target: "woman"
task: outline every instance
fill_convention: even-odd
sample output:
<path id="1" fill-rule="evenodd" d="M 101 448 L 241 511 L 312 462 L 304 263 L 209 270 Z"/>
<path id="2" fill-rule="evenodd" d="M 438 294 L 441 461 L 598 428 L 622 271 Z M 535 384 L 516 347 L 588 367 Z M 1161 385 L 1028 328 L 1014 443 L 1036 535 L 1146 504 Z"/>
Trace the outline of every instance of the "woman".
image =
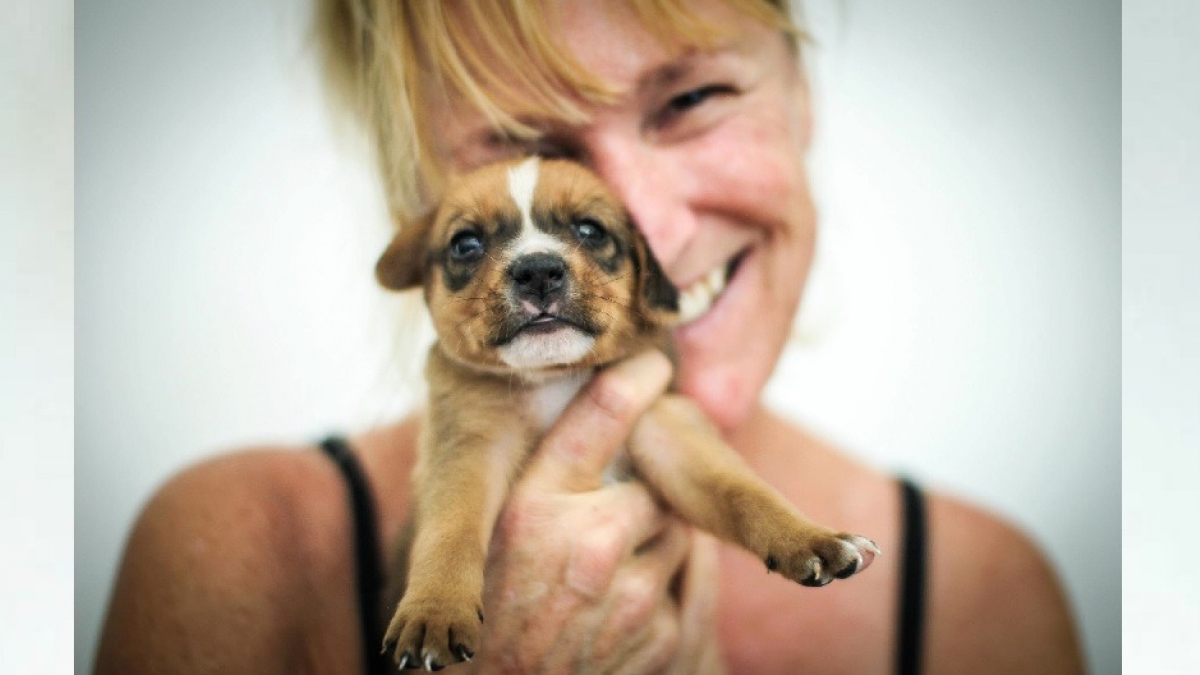
<path id="1" fill-rule="evenodd" d="M 608 371 L 574 402 L 535 454 L 497 529 L 488 571 L 484 646 L 464 672 L 885 672 L 923 665 L 923 672 L 1075 672 L 1082 669 L 1074 632 L 1058 584 L 1042 557 L 1023 536 L 986 513 L 940 495 L 918 495 L 766 411 L 759 398 L 791 328 L 812 257 L 816 221 L 803 163 L 811 128 L 806 85 L 786 9 L 767 2 L 601 3 L 584 0 L 544 3 L 346 2 L 324 5 L 320 23 L 333 73 L 379 141 L 381 167 L 393 211 L 401 217 L 429 207 L 445 175 L 525 153 L 570 157 L 594 169 L 625 203 L 669 275 L 682 288 L 737 260 L 736 272 L 701 317 L 678 331 L 678 387 L 716 424 L 749 464 L 817 521 L 872 536 L 886 553 L 866 574 L 821 590 L 804 589 L 765 575 L 761 562 L 699 534 L 669 516 L 638 486 L 599 487 L 601 470 L 671 375 L 662 355 L 644 354 Z M 412 419 L 327 447 L 329 455 L 287 448 L 234 454 L 191 469 L 169 482 L 146 508 L 129 541 L 98 656 L 98 672 L 360 672 L 379 668 L 371 565 L 389 548 L 405 518 L 417 423 Z M 360 471 L 365 487 L 352 509 L 345 498 Z M 920 541 L 923 523 L 926 555 L 908 555 Z"/>

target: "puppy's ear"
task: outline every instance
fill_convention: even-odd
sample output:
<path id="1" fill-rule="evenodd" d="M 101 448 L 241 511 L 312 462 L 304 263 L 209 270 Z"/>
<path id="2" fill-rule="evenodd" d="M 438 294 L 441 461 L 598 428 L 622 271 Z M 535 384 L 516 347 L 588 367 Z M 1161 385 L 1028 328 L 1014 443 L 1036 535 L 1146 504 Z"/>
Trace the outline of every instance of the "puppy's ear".
<path id="1" fill-rule="evenodd" d="M 663 325 L 669 325 L 673 322 L 679 310 L 679 292 L 666 275 L 641 234 L 635 230 L 636 234 L 633 244 L 635 258 L 638 264 L 640 289 L 639 297 L 644 317 Z"/>
<path id="2" fill-rule="evenodd" d="M 375 268 L 376 278 L 381 285 L 389 290 L 402 291 L 422 285 L 427 271 L 428 259 L 428 246 L 427 242 L 437 210 L 426 215 L 403 224 L 400 229 L 378 261 Z"/>

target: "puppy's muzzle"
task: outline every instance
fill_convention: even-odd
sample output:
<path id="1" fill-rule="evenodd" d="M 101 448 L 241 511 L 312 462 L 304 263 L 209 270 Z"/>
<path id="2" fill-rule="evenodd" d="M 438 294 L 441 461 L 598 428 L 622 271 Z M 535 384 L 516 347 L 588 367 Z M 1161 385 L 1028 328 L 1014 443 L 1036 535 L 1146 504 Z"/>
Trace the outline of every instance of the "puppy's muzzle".
<path id="1" fill-rule="evenodd" d="M 537 309 L 544 311 L 550 309 L 561 297 L 567 284 L 568 271 L 565 261 L 557 255 L 546 253 L 536 253 L 523 256 L 514 262 L 509 271 L 513 289 L 517 298 L 523 306 L 527 301 Z"/>

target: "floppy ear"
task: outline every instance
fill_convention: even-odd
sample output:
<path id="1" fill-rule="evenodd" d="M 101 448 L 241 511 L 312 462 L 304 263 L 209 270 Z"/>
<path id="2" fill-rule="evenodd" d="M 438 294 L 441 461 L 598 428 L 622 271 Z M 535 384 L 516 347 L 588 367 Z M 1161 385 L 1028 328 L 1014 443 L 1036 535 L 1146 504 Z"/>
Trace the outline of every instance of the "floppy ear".
<path id="1" fill-rule="evenodd" d="M 679 292 L 665 274 L 642 235 L 635 228 L 631 228 L 635 233 L 633 244 L 634 253 L 638 266 L 640 290 L 639 297 L 644 316 L 648 319 L 664 325 L 672 322 L 679 309 Z"/>
<path id="2" fill-rule="evenodd" d="M 403 224 L 397 234 L 377 262 L 375 269 L 376 278 L 381 285 L 389 290 L 402 291 L 422 285 L 425 278 L 429 258 L 427 241 L 437 210 L 426 215 Z"/>

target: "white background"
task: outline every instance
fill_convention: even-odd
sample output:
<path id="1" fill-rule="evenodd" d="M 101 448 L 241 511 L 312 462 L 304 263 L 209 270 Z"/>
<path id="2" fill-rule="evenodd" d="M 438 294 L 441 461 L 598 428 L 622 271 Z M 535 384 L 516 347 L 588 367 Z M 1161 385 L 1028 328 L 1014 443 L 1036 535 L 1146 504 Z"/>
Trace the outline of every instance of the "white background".
<path id="1" fill-rule="evenodd" d="M 1200 47 L 1194 29 L 1200 25 L 1200 2 L 1164 2 L 1126 3 L 1123 24 L 1123 146 L 1123 428 L 1124 524 L 1123 564 L 1124 666 L 1129 672 L 1191 674 L 1200 662 L 1200 581 L 1194 562 L 1200 555 L 1195 514 L 1200 513 L 1200 276 L 1200 62 Z M 1170 562 L 1150 571 L 1145 561 L 1160 555 Z"/>
<path id="2" fill-rule="evenodd" d="M 72 628 L 72 441 L 73 334 L 72 55 L 72 11 L 69 2 L 0 1 L 0 628 L 0 673 L 70 673 L 70 639 Z"/>
<path id="3" fill-rule="evenodd" d="M 813 165 L 825 226 L 803 331 L 768 390 L 772 403 L 869 462 L 993 508 L 1031 532 L 1064 576 L 1094 672 L 1117 672 L 1120 657 L 1120 66 L 1119 3 L 1088 0 L 820 2 L 810 9 L 818 42 L 814 76 L 819 124 Z M 96 0 L 78 3 L 76 26 L 76 562 L 75 667 L 87 670 L 124 535 L 140 505 L 165 477 L 203 456 L 258 440 L 297 442 L 382 421 L 404 404 L 386 374 L 393 312 L 369 274 L 387 233 L 377 186 L 353 136 L 333 132 L 303 37 L 308 5 L 296 1 L 179 3 Z M 1156 572 L 1182 563 L 1163 543 L 1141 568 Z"/>

